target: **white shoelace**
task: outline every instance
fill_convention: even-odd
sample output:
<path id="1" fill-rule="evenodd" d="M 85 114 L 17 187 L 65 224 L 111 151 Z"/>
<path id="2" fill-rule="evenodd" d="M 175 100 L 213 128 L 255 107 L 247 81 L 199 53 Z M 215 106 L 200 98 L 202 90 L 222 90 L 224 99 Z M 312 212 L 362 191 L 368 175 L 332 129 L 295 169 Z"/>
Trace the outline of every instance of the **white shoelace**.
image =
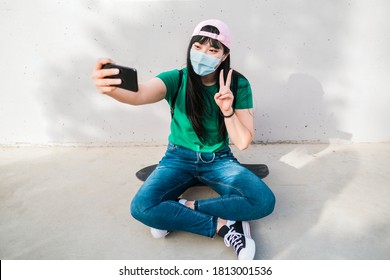
<path id="1" fill-rule="evenodd" d="M 243 241 L 242 243 L 241 236 L 242 238 L 243 234 L 239 233 L 234 230 L 234 228 L 230 228 L 228 232 L 225 236 L 224 238 L 224 242 L 227 247 L 233 246 L 237 254 L 238 249 L 244 246 Z"/>

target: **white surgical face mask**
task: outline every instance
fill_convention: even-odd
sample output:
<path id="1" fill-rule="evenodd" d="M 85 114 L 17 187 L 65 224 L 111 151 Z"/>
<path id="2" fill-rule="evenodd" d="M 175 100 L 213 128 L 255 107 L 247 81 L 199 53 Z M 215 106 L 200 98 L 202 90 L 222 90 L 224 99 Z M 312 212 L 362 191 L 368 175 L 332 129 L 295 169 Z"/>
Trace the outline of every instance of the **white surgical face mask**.
<path id="1" fill-rule="evenodd" d="M 221 62 L 221 59 L 215 57 L 210 55 L 208 55 L 202 52 L 191 49 L 190 52 L 190 58 L 192 66 L 196 74 L 200 76 L 205 76 L 213 72 L 214 72 Z"/>

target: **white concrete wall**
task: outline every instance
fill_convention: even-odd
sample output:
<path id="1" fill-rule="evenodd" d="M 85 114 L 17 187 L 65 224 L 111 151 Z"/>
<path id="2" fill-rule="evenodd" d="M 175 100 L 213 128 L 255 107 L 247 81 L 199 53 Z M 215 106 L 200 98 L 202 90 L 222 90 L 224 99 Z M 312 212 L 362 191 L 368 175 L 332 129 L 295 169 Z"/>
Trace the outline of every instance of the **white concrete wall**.
<path id="1" fill-rule="evenodd" d="M 103 144 L 132 143 L 166 143 L 170 117 L 166 102 L 140 107 L 126 106 L 97 93 L 89 77 L 97 57 L 111 57 L 118 63 L 138 68 L 140 80 L 147 80 L 162 71 L 184 66 L 186 48 L 193 28 L 199 21 L 208 18 L 220 18 L 229 24 L 234 35 L 232 54 L 233 67 L 247 76 L 253 87 L 256 110 L 256 141 L 266 142 L 289 141 L 313 141 L 346 140 L 354 142 L 390 141 L 390 84 L 388 80 L 390 69 L 390 1 L 343 0 L 323 1 L 314 0 L 234 1 L 137 1 L 115 0 L 100 1 L 84 0 L 71 1 L 59 0 L 8 0 L 0 2 L 1 65 L 0 72 L 0 144 L 30 143 L 34 144 L 59 143 Z"/>

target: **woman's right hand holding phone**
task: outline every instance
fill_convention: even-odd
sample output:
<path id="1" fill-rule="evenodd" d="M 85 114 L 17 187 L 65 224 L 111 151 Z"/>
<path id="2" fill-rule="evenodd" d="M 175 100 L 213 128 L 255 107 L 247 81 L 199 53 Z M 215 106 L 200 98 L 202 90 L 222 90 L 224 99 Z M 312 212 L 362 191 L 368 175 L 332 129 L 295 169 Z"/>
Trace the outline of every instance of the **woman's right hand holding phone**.
<path id="1" fill-rule="evenodd" d="M 111 68 L 113 69 L 102 69 L 103 65 L 107 64 L 108 63 L 113 63 L 111 59 L 105 58 L 103 58 L 98 60 L 96 64 L 92 74 L 92 78 L 99 92 L 103 94 L 110 93 L 117 89 L 116 85 L 122 84 L 121 83 L 121 79 L 115 79 L 105 78 L 113 75 L 117 75 L 119 73 L 119 69 Z"/>
<path id="2" fill-rule="evenodd" d="M 98 60 L 96 64 L 92 74 L 92 78 L 99 92 L 103 94 L 107 95 L 115 99 L 120 102 L 132 105 L 140 105 L 154 103 L 163 100 L 166 94 L 166 87 L 162 80 L 156 77 L 144 83 L 139 83 L 139 90 L 135 92 L 116 87 L 122 83 L 121 79 L 114 78 L 110 78 L 110 76 L 119 74 L 119 69 L 115 68 L 111 68 L 103 69 L 103 65 L 109 63 L 113 63 L 113 61 L 107 58 L 103 58 Z"/>

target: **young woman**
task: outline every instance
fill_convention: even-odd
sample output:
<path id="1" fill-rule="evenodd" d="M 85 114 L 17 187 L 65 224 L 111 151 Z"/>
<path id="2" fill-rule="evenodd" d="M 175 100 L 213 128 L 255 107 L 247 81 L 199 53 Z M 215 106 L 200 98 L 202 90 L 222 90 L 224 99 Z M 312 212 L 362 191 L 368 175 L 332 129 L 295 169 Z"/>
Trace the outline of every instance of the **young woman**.
<path id="1" fill-rule="evenodd" d="M 170 231 L 185 231 L 210 237 L 218 235 L 223 237 L 226 245 L 234 247 L 239 259 L 253 259 L 255 254 L 255 243 L 250 234 L 249 220 L 259 219 L 268 215 L 273 211 L 275 202 L 274 194 L 261 179 L 241 165 L 233 155 L 229 147 L 229 139 L 240 150 L 247 149 L 254 135 L 252 94 L 249 82 L 241 75 L 234 72 L 238 79 L 232 79 L 233 72 L 230 68 L 231 35 L 228 26 L 219 20 L 207 20 L 198 24 L 193 33 L 187 52 L 187 67 L 180 73 L 178 69 L 165 72 L 144 83 L 139 83 L 139 92 L 130 92 L 115 86 L 121 83 L 120 79 L 111 79 L 107 77 L 118 73 L 118 69 L 101 69 L 104 64 L 112 62 L 108 59 L 100 59 L 95 67 L 93 78 L 99 91 L 119 101 L 133 105 L 139 105 L 157 102 L 164 99 L 174 108 L 168 145 L 165 155 L 132 200 L 131 213 L 133 217 L 151 228 L 152 235 L 157 238 L 166 236 Z M 190 187 L 200 183 L 208 185 L 221 196 L 193 201 L 178 198 Z M 230 87 L 235 80 L 237 83 L 234 95 Z"/>

